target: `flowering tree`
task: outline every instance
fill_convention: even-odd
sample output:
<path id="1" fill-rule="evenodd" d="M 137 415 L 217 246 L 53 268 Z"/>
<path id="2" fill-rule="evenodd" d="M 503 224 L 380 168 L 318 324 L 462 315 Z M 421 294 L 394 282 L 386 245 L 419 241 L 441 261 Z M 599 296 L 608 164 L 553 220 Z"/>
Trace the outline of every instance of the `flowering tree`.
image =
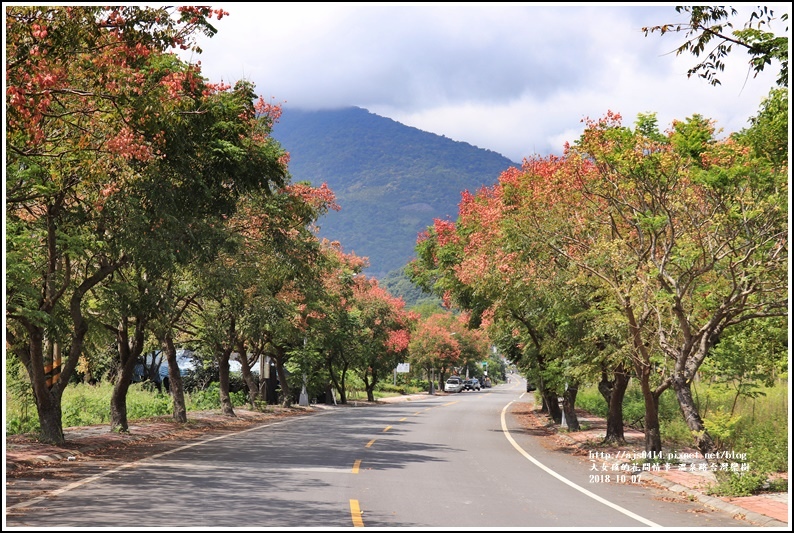
<path id="1" fill-rule="evenodd" d="M 444 382 L 448 371 L 461 366 L 461 347 L 454 332 L 450 327 L 455 320 L 451 313 L 444 312 L 434 314 L 419 322 L 409 344 L 410 360 L 415 367 L 424 368 L 430 377 L 431 372 L 438 371 L 440 384 Z"/>
<path id="2" fill-rule="evenodd" d="M 646 450 L 662 451 L 658 425 L 658 395 L 669 386 L 675 391 L 684 417 L 700 450 L 705 454 L 715 447 L 696 409 L 690 386 L 699 368 L 726 328 L 757 318 L 786 314 L 787 231 L 785 219 L 787 188 L 784 175 L 763 159 L 753 157 L 750 150 L 729 139 L 718 143 L 708 122 L 697 116 L 674 124 L 666 139 L 647 135 L 641 123 L 635 131 L 622 127 L 620 115 L 608 114 L 604 119 L 590 122 L 578 144 L 566 151 L 566 166 L 555 174 L 557 187 L 566 193 L 553 202 L 534 205 L 539 210 L 568 209 L 568 217 L 558 217 L 559 225 L 546 235 L 545 243 L 556 253 L 600 281 L 622 311 L 632 344 L 635 372 L 640 381 L 646 401 Z"/>
<path id="3" fill-rule="evenodd" d="M 394 297 L 378 285 L 377 280 L 358 275 L 353 286 L 353 296 L 348 313 L 355 319 L 356 350 L 358 357 L 357 365 L 364 384 L 368 400 L 374 401 L 374 388 L 385 376 L 389 376 L 403 357 L 407 355 L 411 334 L 411 330 L 418 317 L 415 313 L 408 312 L 402 299 Z"/>
<path id="4" fill-rule="evenodd" d="M 174 47 L 192 48 L 194 33 L 214 34 L 209 18 L 226 14 L 221 10 L 188 7 L 176 10 L 131 7 L 107 8 L 96 6 L 53 7 L 21 6 L 6 9 L 7 48 L 6 220 L 8 249 L 7 334 L 9 348 L 25 364 L 32 383 L 41 425 L 41 439 L 50 442 L 63 442 L 60 412 L 61 395 L 75 368 L 88 327 L 84 314 L 84 300 L 87 293 L 132 259 L 128 247 L 117 244 L 114 230 L 136 219 L 120 211 L 111 216 L 108 206 L 163 158 L 168 141 L 161 124 L 179 116 L 172 93 L 200 82 L 197 69 L 179 69 L 163 52 Z M 53 379 L 52 370 L 60 352 L 67 354 L 58 379 Z"/>
<path id="5" fill-rule="evenodd" d="M 417 243 L 418 259 L 412 265 L 414 279 L 460 306 L 478 312 L 487 309 L 501 329 L 492 336 L 513 359 L 532 353 L 543 375 L 544 366 L 567 379 L 590 375 L 599 368 L 615 372 L 610 393 L 610 414 L 617 406 L 627 383 L 626 365 L 633 367 L 645 397 L 646 450 L 661 451 L 658 411 L 659 394 L 672 387 L 698 447 L 707 454 L 714 446 L 695 407 L 690 388 L 696 372 L 726 329 L 750 320 L 785 315 L 786 299 L 787 226 L 784 216 L 788 191 L 780 141 L 761 139 L 754 130 L 717 142 L 711 122 L 699 116 L 675 123 L 665 135 L 657 130 L 654 115 L 639 115 L 635 130 L 622 126 L 619 114 L 609 113 L 601 120 L 588 121 L 581 139 L 560 157 L 526 159 L 521 169 L 505 170 L 497 185 L 473 195 L 464 194 L 457 223 L 438 222 Z M 777 127 L 780 106 L 772 99 L 754 123 L 765 131 L 783 131 Z M 609 415 L 617 438 L 622 438 L 622 421 Z M 583 319 L 572 338 L 570 326 Z M 559 342 L 565 338 L 580 339 L 572 345 Z"/>

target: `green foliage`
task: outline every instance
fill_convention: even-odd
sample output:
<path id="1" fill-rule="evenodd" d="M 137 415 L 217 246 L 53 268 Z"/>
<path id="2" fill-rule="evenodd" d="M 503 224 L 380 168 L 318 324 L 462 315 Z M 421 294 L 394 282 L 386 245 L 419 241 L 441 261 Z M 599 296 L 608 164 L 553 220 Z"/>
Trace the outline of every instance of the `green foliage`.
<path id="1" fill-rule="evenodd" d="M 40 429 L 39 419 L 36 417 L 22 416 L 12 413 L 8 413 L 6 416 L 6 434 L 9 435 L 31 433 L 38 433 Z"/>
<path id="2" fill-rule="evenodd" d="M 400 384 L 394 385 L 393 383 L 383 382 L 379 382 L 376 388 L 376 392 L 395 393 L 401 395 L 407 394 L 407 386 Z"/>
<path id="3" fill-rule="evenodd" d="M 638 113 L 635 123 L 635 131 L 644 137 L 659 142 L 666 142 L 666 137 L 659 131 L 657 115 L 656 113 Z"/>
<path id="4" fill-rule="evenodd" d="M 788 471 L 788 441 L 787 420 L 783 416 L 750 424 L 737 424 L 729 441 L 723 444 L 723 449 L 735 451 L 746 455 L 746 462 L 749 466 L 749 471 L 743 472 L 719 471 L 715 472 L 718 483 L 710 489 L 710 493 L 721 496 L 747 496 L 765 490 L 771 473 Z"/>
<path id="5" fill-rule="evenodd" d="M 789 464 L 788 433 L 788 392 L 786 384 L 782 383 L 762 389 L 763 395 L 741 398 L 735 409 L 738 414 L 731 416 L 726 412 L 735 402 L 732 391 L 723 387 L 709 387 L 699 395 L 708 398 L 712 405 L 711 411 L 704 416 L 706 427 L 720 437 L 719 441 L 720 449 L 746 455 L 748 470 L 744 472 L 716 471 L 717 483 L 710 489 L 710 493 L 719 496 L 746 496 L 766 489 L 771 474 L 788 471 Z"/>
<path id="6" fill-rule="evenodd" d="M 170 395 L 166 393 L 146 393 L 145 388 L 141 386 L 139 391 L 134 390 L 136 384 L 131 386 L 126 399 L 128 419 L 133 419 L 146 418 L 152 416 L 157 416 L 168 415 L 172 413 L 172 403 Z"/>
<path id="7" fill-rule="evenodd" d="M 720 410 L 711 414 L 708 419 L 703 422 L 710 436 L 714 439 L 715 443 L 719 448 L 724 449 L 725 443 L 733 441 L 734 433 L 737 425 L 741 419 L 741 416 L 736 415 Z"/>
<path id="8" fill-rule="evenodd" d="M 442 307 L 442 300 L 435 295 L 429 294 L 411 281 L 402 268 L 387 273 L 379 282 L 380 286 L 386 289 L 390 294 L 403 300 L 407 308 L 411 308 L 434 309 L 437 313 Z"/>
<path id="9" fill-rule="evenodd" d="M 695 114 L 683 121 L 678 121 L 673 124 L 673 131 L 670 142 L 678 153 L 691 157 L 698 162 L 701 154 L 714 142 L 714 128 L 710 121 L 698 114 Z"/>
<path id="10" fill-rule="evenodd" d="M 715 476 L 717 479 L 717 483 L 707 489 L 707 494 L 728 497 L 734 497 L 749 496 L 759 491 L 764 485 L 767 479 L 767 474 L 756 472 L 744 472 L 716 471 Z"/>
<path id="11" fill-rule="evenodd" d="M 62 409 L 63 427 L 85 426 L 100 423 L 106 423 L 109 421 L 110 409 L 110 395 L 95 394 L 96 391 L 86 390 L 87 386 L 78 386 L 70 387 L 64 397 Z"/>
<path id="12" fill-rule="evenodd" d="M 201 390 L 197 390 L 185 395 L 187 410 L 212 410 L 220 408 L 219 385 L 216 381 L 207 386 L 207 388 Z"/>
<path id="13" fill-rule="evenodd" d="M 18 358 L 6 351 L 5 372 L 5 425 L 7 434 L 30 433 L 39 431 L 40 427 L 39 421 L 35 407 L 33 391 L 27 373 Z"/>
<path id="14" fill-rule="evenodd" d="M 707 56 L 700 63 L 688 70 L 688 76 L 695 74 L 707 80 L 713 86 L 721 83 L 717 75 L 725 69 L 725 60 L 732 51 L 734 46 L 743 48 L 750 56 L 749 62 L 750 70 L 754 71 L 756 76 L 775 60 L 781 63 L 777 81 L 778 86 L 788 86 L 788 38 L 760 30 L 764 26 L 769 27 L 771 22 L 776 19 L 773 11 L 766 6 L 759 6 L 751 12 L 750 18 L 743 29 L 734 30 L 731 18 L 737 16 L 737 10 L 732 7 L 728 9 L 724 6 L 676 6 L 675 11 L 687 13 L 691 19 L 686 23 L 676 23 L 642 28 L 645 35 L 656 32 L 662 35 L 669 32 L 685 32 L 685 42 L 676 49 L 676 55 L 691 53 L 694 57 Z M 788 20 L 788 13 L 783 13 L 779 18 L 785 24 Z"/>
<path id="15" fill-rule="evenodd" d="M 777 88 L 770 91 L 769 95 L 762 103 L 758 115 L 749 119 L 750 127 L 734 134 L 739 141 L 752 147 L 757 156 L 766 158 L 776 166 L 781 166 L 786 164 L 788 160 L 788 149 L 790 142 L 788 134 L 789 126 L 789 93 L 788 88 Z"/>
<path id="16" fill-rule="evenodd" d="M 627 425 L 640 429 L 644 428 L 645 407 L 641 389 L 634 379 L 628 386 L 624 397 L 623 408 L 624 420 Z M 601 417 L 606 417 L 608 412 L 608 406 L 595 386 L 580 387 L 576 400 L 577 407 L 593 413 Z M 662 422 L 662 428 L 666 422 L 676 440 L 680 431 L 671 424 L 681 419 L 681 412 L 674 394 L 671 390 L 667 390 L 659 397 L 659 416 Z M 686 431 L 686 442 L 691 441 Z M 666 438 L 669 432 L 663 432 Z"/>
<path id="17" fill-rule="evenodd" d="M 66 389 L 63 396 L 62 413 L 63 427 L 110 424 L 110 404 L 113 386 L 110 382 L 102 382 L 96 385 L 77 384 Z M 131 420 L 172 415 L 172 400 L 168 393 L 158 391 L 144 383 L 135 383 L 130 386 L 126 401 L 128 418 Z M 24 410 L 32 404 L 32 400 L 23 401 L 18 396 L 7 396 L 6 409 L 6 431 L 8 435 L 37 432 L 39 428 L 38 419 L 35 413 L 25 415 Z M 219 389 L 218 382 L 213 382 L 205 389 L 192 391 L 185 396 L 187 411 L 213 410 L 220 409 Z M 244 389 L 231 393 L 232 405 L 243 406 L 247 404 L 248 400 Z"/>

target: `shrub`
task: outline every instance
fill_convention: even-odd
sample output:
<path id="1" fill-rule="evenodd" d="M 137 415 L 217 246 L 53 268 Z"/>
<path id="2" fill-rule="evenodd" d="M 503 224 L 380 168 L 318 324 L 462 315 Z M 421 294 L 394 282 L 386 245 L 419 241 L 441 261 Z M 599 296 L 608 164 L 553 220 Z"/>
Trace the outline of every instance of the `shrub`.
<path id="1" fill-rule="evenodd" d="M 402 395 L 406 394 L 406 385 L 395 385 L 391 383 L 386 383 L 380 382 L 376 387 L 376 392 L 378 391 L 386 393 L 394 393 Z"/>
<path id="2" fill-rule="evenodd" d="M 717 479 L 717 483 L 707 489 L 707 494 L 711 495 L 731 497 L 749 496 L 759 491 L 763 486 L 767 478 L 765 474 L 754 472 L 730 472 L 716 471 L 715 475 Z"/>
<path id="3" fill-rule="evenodd" d="M 219 384 L 214 382 L 208 384 L 205 389 L 196 390 L 185 394 L 186 398 L 187 410 L 211 410 L 220 408 Z"/>

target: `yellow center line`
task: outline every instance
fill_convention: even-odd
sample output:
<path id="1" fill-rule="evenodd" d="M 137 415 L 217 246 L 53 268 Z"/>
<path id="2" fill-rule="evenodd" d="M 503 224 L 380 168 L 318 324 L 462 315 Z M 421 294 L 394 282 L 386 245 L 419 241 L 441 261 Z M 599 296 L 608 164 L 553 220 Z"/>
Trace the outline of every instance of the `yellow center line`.
<path id="1" fill-rule="evenodd" d="M 353 475 L 354 474 L 358 474 L 361 462 L 361 460 L 356 460 L 354 463 L 352 470 Z"/>
<path id="2" fill-rule="evenodd" d="M 385 428 L 384 428 L 383 432 L 386 432 L 388 431 L 393 427 L 390 425 Z"/>
<path id="3" fill-rule="evenodd" d="M 400 418 L 400 422 L 404 421 L 408 418 L 406 417 L 405 417 L 401 419 Z"/>
<path id="4" fill-rule="evenodd" d="M 352 521 L 354 527 L 364 527 L 363 521 L 361 516 L 362 514 L 359 504 L 358 500 L 354 500 L 350 499 L 350 509 Z"/>
<path id="5" fill-rule="evenodd" d="M 372 446 L 375 442 L 378 439 L 373 439 L 367 443 L 365 447 L 368 448 Z"/>

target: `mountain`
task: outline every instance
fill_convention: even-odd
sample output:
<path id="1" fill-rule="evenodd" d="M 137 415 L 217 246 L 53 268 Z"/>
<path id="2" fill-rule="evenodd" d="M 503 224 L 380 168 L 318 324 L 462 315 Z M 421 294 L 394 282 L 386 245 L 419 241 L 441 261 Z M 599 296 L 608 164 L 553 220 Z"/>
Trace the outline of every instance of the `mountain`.
<path id="1" fill-rule="evenodd" d="M 317 187 L 325 181 L 334 192 L 341 210 L 328 213 L 320 221 L 320 236 L 340 242 L 344 251 L 369 258 L 368 275 L 381 278 L 391 271 L 401 269 L 413 258 L 417 235 L 431 225 L 435 218 L 456 220 L 462 191 L 475 191 L 495 183 L 501 172 L 518 164 L 495 152 L 414 128 L 356 107 L 342 109 L 310 111 L 285 108 L 271 135 L 290 153 L 290 170 L 293 182 L 306 181 Z"/>

